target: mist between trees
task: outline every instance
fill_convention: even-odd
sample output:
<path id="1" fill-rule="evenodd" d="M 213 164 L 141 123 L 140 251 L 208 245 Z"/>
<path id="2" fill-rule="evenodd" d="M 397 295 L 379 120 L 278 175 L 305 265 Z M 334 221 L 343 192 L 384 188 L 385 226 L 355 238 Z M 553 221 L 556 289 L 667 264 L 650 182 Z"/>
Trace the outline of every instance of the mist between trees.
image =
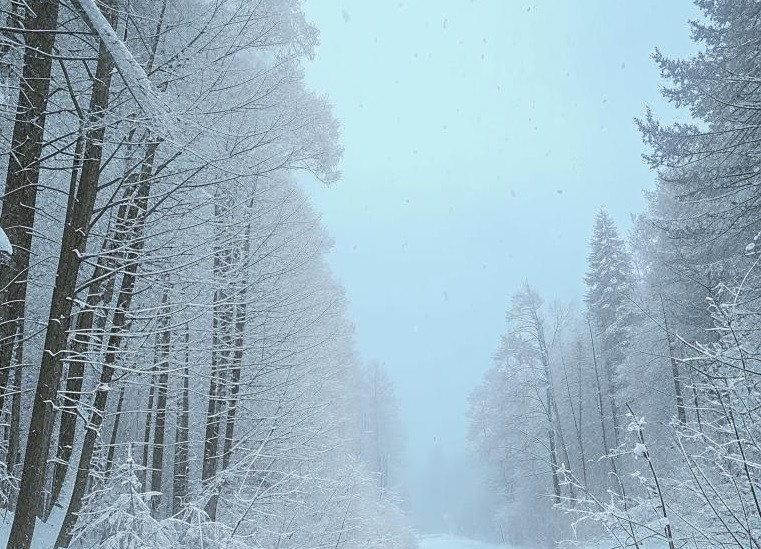
<path id="1" fill-rule="evenodd" d="M 300 0 L 0 0 L 0 166 L 6 173 L 0 216 L 0 508 L 0 539 L 10 547 L 362 549 L 414 549 L 418 543 L 401 498 L 401 430 L 392 384 L 382 366 L 359 361 L 343 292 L 324 263 L 330 240 L 293 176 L 304 170 L 329 185 L 339 179 L 339 131 L 327 101 L 306 89 L 301 65 L 313 55 L 318 31 L 304 19 Z M 657 180 L 647 211 L 634 217 L 630 234 L 623 236 L 604 209 L 595 218 L 582 308 L 545 301 L 528 283 L 516 291 L 507 310 L 507 326 L 488 372 L 470 398 L 471 441 L 490 467 L 488 533 L 500 542 L 537 547 L 761 548 L 761 409 L 759 227 L 759 33 L 761 10 L 755 0 L 697 1 L 705 17 L 691 28 L 702 53 L 684 61 L 654 56 L 667 83 L 665 98 L 691 114 L 693 124 L 663 124 L 648 112 L 639 124 Z"/>
<path id="2" fill-rule="evenodd" d="M 492 489 L 499 493 L 496 529 L 507 540 L 541 546 L 594 547 L 761 547 L 761 387 L 758 244 L 759 234 L 759 105 L 758 26 L 761 20 L 758 2 L 737 1 L 697 2 L 705 17 L 692 25 L 692 35 L 702 53 L 685 61 L 654 55 L 667 84 L 662 94 L 678 108 L 690 110 L 692 124 L 662 124 L 648 111 L 638 125 L 650 151 L 645 158 L 657 173 L 657 186 L 649 194 L 649 210 L 634 217 L 628 238 L 622 236 L 605 210 L 597 215 L 590 247 L 583 308 L 545 302 L 528 284 L 515 293 L 507 312 L 507 326 L 488 373 L 470 398 L 471 439 L 490 464 Z"/>
<path id="3" fill-rule="evenodd" d="M 0 137 L 5 178 L 1 218 L 0 408 L 3 415 L 0 475 L 0 504 L 5 510 L 0 536 L 8 547 L 279 547 L 411 547 L 416 544 L 394 491 L 393 396 L 380 368 L 358 363 L 342 290 L 332 279 L 322 258 L 331 243 L 291 174 L 308 170 L 327 184 L 338 179 L 338 127 L 325 100 L 305 89 L 300 63 L 312 55 L 318 31 L 304 20 L 299 1 L 94 0 L 1 0 L 0 5 Z"/>

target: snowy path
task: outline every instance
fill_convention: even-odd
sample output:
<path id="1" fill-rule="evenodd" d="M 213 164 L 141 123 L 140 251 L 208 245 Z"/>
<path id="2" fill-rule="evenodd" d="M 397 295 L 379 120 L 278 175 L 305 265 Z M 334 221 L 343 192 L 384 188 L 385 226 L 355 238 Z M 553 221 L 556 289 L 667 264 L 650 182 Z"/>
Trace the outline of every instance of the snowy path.
<path id="1" fill-rule="evenodd" d="M 420 549 L 526 549 L 518 547 L 512 546 L 493 545 L 471 539 L 442 534 L 422 536 L 419 541 Z"/>

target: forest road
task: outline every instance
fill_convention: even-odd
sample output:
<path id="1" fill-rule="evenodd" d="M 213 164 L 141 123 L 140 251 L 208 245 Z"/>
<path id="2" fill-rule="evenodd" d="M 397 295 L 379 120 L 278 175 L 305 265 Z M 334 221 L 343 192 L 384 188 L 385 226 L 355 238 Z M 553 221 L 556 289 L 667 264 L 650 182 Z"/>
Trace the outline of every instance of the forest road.
<path id="1" fill-rule="evenodd" d="M 419 542 L 420 549 L 527 549 L 522 547 L 499 545 L 495 545 L 472 539 L 445 534 L 437 534 L 435 535 L 425 535 L 420 537 Z"/>

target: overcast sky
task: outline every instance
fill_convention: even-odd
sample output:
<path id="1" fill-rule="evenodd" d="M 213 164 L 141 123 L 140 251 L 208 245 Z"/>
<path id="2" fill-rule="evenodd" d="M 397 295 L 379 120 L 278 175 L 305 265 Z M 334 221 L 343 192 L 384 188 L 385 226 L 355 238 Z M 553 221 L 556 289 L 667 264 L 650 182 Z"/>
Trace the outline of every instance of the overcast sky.
<path id="1" fill-rule="evenodd" d="M 489 365 L 502 329 L 510 295 L 527 279 L 549 298 L 573 299 L 582 296 L 587 244 L 595 212 L 603 205 L 626 229 L 630 214 L 644 209 L 643 191 L 654 179 L 640 157 L 643 150 L 634 120 L 649 105 L 663 113 L 658 70 L 650 58 L 656 46 L 669 54 L 682 55 L 692 50 L 686 21 L 697 13 L 687 0 L 548 0 L 528 3 L 521 0 L 306 0 L 307 15 L 320 29 L 321 41 L 315 61 L 306 69 L 311 87 L 330 98 L 342 128 L 343 180 L 329 189 L 306 185 L 336 245 L 328 260 L 346 289 L 362 357 L 384 363 L 395 381 L 407 433 L 408 459 L 414 474 L 437 438 L 445 451 L 455 455 L 466 446 L 466 398 Z"/>

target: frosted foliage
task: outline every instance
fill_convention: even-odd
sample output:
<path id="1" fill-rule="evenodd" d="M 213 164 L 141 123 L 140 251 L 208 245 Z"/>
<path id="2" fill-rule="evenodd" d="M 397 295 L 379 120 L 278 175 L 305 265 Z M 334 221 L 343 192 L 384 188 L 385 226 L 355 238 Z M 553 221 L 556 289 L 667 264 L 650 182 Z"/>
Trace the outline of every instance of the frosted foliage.
<path id="1" fill-rule="evenodd" d="M 0 0 L 0 464 L 0 545 L 20 549 L 761 549 L 761 0 L 694 0 L 691 16 L 685 2 L 308 2 L 300 0 Z M 636 113 L 646 155 L 630 140 Z"/>

